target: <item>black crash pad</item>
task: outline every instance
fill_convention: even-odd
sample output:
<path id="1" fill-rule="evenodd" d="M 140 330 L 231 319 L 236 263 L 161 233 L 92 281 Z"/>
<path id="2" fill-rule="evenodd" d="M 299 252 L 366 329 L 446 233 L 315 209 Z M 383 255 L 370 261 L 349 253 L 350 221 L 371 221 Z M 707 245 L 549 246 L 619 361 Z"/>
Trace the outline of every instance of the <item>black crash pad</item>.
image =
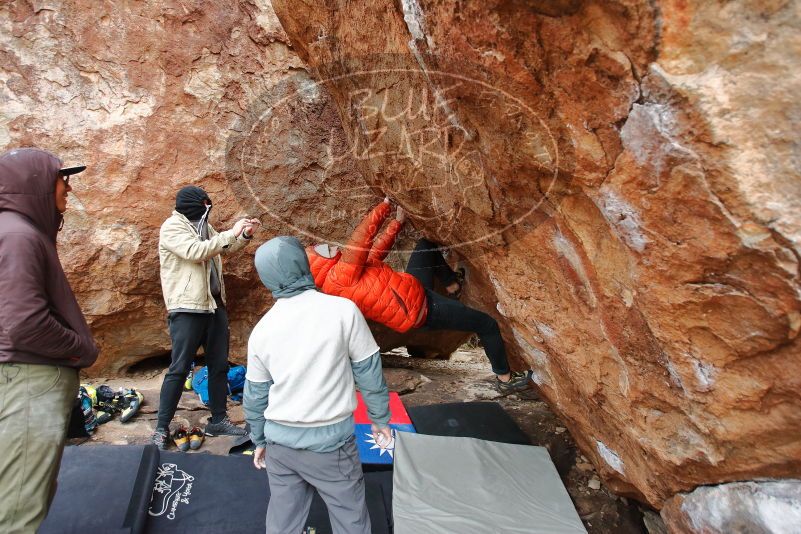
<path id="1" fill-rule="evenodd" d="M 493 402 L 463 402 L 411 407 L 406 409 L 418 433 L 431 435 L 457 437 L 467 437 L 512 444 L 531 445 L 530 440 L 503 408 L 500 404 Z"/>
<path id="2" fill-rule="evenodd" d="M 158 533 L 162 532 L 195 534 L 233 532 L 242 533 L 263 533 L 269 490 L 266 473 L 253 468 L 251 456 L 220 456 L 174 452 L 160 452 L 153 446 L 92 446 L 66 447 L 58 480 L 58 489 L 49 514 L 39 533 L 44 534 L 84 534 L 88 532 L 119 534 Z M 531 444 L 527 437 L 499 404 L 491 402 L 471 402 L 412 407 L 407 410 L 418 433 L 444 436 L 469 437 L 514 444 Z M 374 534 L 392 533 L 392 471 L 388 469 L 365 472 L 366 493 Z M 331 533 L 327 510 L 321 499 L 315 494 L 307 525 L 315 528 L 318 534 Z M 160 491 L 153 491 L 155 483 Z"/>
<path id="3" fill-rule="evenodd" d="M 265 470 L 255 470 L 250 456 L 216 456 L 205 454 L 186 454 L 178 452 L 162 452 L 158 478 L 154 487 L 147 532 L 154 534 L 183 532 L 196 534 L 232 532 L 243 533 L 263 533 L 269 496 L 268 480 Z M 366 497 L 374 534 L 390 533 L 392 472 L 365 473 Z M 307 523 L 319 534 L 332 533 L 326 505 L 315 492 Z"/>
<path id="4" fill-rule="evenodd" d="M 57 490 L 48 515 L 39 530 L 39 534 L 83 534 L 89 532 L 115 534 L 139 534 L 145 531 L 148 515 L 147 510 L 159 461 L 159 451 L 154 445 L 144 446 L 75 446 L 65 447 L 57 482 Z"/>
<path id="5" fill-rule="evenodd" d="M 43 534 L 84 534 L 88 532 L 108 534 L 175 533 L 207 534 L 214 533 L 264 533 L 269 492 L 266 471 L 253 468 L 251 456 L 219 456 L 202 453 L 159 452 L 155 446 L 66 446 L 59 474 L 57 491 L 49 513 L 39 532 Z M 392 471 L 365 473 L 366 497 L 374 534 L 392 533 Z M 315 528 L 318 534 L 332 533 L 326 506 L 316 492 L 306 524 Z"/>

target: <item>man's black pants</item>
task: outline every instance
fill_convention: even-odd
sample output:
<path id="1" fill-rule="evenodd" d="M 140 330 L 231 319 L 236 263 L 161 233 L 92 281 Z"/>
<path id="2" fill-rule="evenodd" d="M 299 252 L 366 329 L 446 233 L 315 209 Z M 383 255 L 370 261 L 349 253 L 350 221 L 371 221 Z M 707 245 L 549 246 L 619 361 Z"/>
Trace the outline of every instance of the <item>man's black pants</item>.
<path id="1" fill-rule="evenodd" d="M 510 373 L 504 344 L 497 321 L 488 314 L 466 306 L 457 300 L 448 298 L 433 291 L 435 276 L 445 287 L 458 279 L 445 261 L 437 244 L 422 238 L 417 243 L 407 265 L 406 272 L 416 277 L 425 288 L 427 300 L 427 318 L 422 328 L 432 330 L 448 330 L 472 332 L 478 335 L 495 374 L 500 375 Z"/>
<path id="2" fill-rule="evenodd" d="M 170 313 L 168 317 L 169 332 L 172 342 L 171 364 L 165 378 L 161 389 L 157 428 L 167 429 L 174 415 L 183 390 L 183 385 L 199 347 L 203 346 L 205 360 L 209 373 L 208 385 L 209 395 L 209 405 L 214 423 L 220 421 L 226 414 L 226 407 L 228 387 L 227 381 L 229 344 L 229 326 L 226 308 L 219 307 L 214 313 L 190 313 L 184 312 Z"/>

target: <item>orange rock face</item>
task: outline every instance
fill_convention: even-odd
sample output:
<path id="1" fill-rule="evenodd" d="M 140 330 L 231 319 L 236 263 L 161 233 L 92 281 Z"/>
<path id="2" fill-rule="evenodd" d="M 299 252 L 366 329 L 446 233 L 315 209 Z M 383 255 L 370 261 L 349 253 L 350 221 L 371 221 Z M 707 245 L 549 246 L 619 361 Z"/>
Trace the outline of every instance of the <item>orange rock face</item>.
<path id="1" fill-rule="evenodd" d="M 412 0 L 310 3 L 274 0 L 276 13 L 299 55 L 334 99 L 349 142 L 349 156 L 371 185 L 386 192 L 407 209 L 415 226 L 430 238 L 453 247 L 468 268 L 468 299 L 480 307 L 496 310 L 513 356 L 534 368 L 536 381 L 612 489 L 659 506 L 673 494 L 703 484 L 797 473 L 801 470 L 801 311 L 798 255 L 801 248 L 801 186 L 797 137 L 801 80 L 797 75 L 799 3 L 793 2 L 732 2 L 723 7 L 693 0 L 649 1 L 472 2 Z"/>
<path id="2" fill-rule="evenodd" d="M 540 388 L 612 489 L 659 506 L 673 495 L 702 485 L 801 472 L 801 313 L 799 272 L 801 193 L 798 145 L 801 43 L 799 2 L 768 0 L 715 3 L 698 0 L 590 0 L 466 2 L 414 0 L 311 3 L 257 0 L 162 3 L 66 1 L 46 4 L 19 0 L 0 4 L 0 149 L 36 145 L 90 167 L 75 182 L 59 252 L 103 351 L 93 373 L 116 373 L 133 363 L 169 350 L 156 253 L 158 226 L 170 214 L 176 189 L 191 182 L 205 187 L 216 203 L 211 221 L 220 229 L 246 214 L 261 217 L 265 228 L 259 239 L 290 232 L 308 241 L 343 241 L 368 207 L 386 193 L 406 208 L 415 229 L 448 246 L 467 269 L 466 301 L 498 317 L 514 363 L 533 367 Z M 241 360 L 248 332 L 271 302 L 252 271 L 253 246 L 224 262 L 232 323 L 232 357 Z M 402 266 L 411 230 L 390 261 Z"/>
<path id="3" fill-rule="evenodd" d="M 89 170 L 71 180 L 74 188 L 59 244 L 62 263 L 101 348 L 101 357 L 89 373 L 113 375 L 148 357 L 165 354 L 170 348 L 159 279 L 157 246 L 159 225 L 170 215 L 177 190 L 188 183 L 203 186 L 215 202 L 211 220 L 217 229 L 229 228 L 239 216 L 258 216 L 264 224 L 256 242 L 238 254 L 223 259 L 231 322 L 231 359 L 244 362 L 246 341 L 252 327 L 272 302 L 253 270 L 252 256 L 259 242 L 280 234 L 296 234 L 307 242 L 344 242 L 365 212 L 381 199 L 380 191 L 367 185 L 347 154 L 347 141 L 338 115 L 325 89 L 314 84 L 267 2 L 186 1 L 176 5 L 72 0 L 46 8 L 20 0 L 0 6 L 0 151 L 19 146 L 40 146 L 57 154 L 68 163 L 85 163 Z M 449 334 L 427 345 L 427 351 L 447 355 L 464 336 Z M 399 346 L 404 340 L 379 334 L 381 346 Z M 393 253 L 389 258 L 397 268 L 404 264 L 403 254 Z M 402 234 L 402 244 L 412 238 L 412 231 Z"/>
<path id="4" fill-rule="evenodd" d="M 159 227 L 173 209 L 175 192 L 185 184 L 198 184 L 208 191 L 214 203 L 211 220 L 218 229 L 228 228 L 237 218 L 248 214 L 260 217 L 265 227 L 258 239 L 295 231 L 282 221 L 300 221 L 310 239 L 343 240 L 359 220 L 354 216 L 378 201 L 347 161 L 329 166 L 323 140 L 344 143 L 339 118 L 324 93 L 295 95 L 310 79 L 267 3 L 183 2 L 176 4 L 73 1 L 42 9 L 22 0 L 0 5 L 0 102 L 0 149 L 35 145 L 52 151 L 68 162 L 88 164 L 88 170 L 74 179 L 65 226 L 59 238 L 60 257 L 103 352 L 90 373 L 115 374 L 135 362 L 170 350 L 159 278 L 157 245 Z M 242 361 L 248 334 L 270 302 L 253 269 L 254 244 L 238 254 L 224 258 L 232 336 L 232 359 Z M 271 138 L 262 135 L 266 102 L 282 97 L 295 105 L 270 115 Z M 364 197 L 350 202 L 325 193 L 322 185 L 334 189 L 361 188 Z"/>

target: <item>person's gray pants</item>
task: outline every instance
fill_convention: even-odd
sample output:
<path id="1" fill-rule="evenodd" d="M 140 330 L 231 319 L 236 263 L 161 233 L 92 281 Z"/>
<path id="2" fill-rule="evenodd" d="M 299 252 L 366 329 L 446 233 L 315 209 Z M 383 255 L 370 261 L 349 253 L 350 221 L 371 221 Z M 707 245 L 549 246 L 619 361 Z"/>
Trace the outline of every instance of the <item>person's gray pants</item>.
<path id="1" fill-rule="evenodd" d="M 344 445 L 335 451 L 324 453 L 293 449 L 275 444 L 268 444 L 266 448 L 266 464 L 271 494 L 266 517 L 266 534 L 300 534 L 305 526 L 315 487 L 327 506 L 334 534 L 371 534 L 371 525 L 366 504 L 364 479 L 355 439 L 351 437 Z"/>

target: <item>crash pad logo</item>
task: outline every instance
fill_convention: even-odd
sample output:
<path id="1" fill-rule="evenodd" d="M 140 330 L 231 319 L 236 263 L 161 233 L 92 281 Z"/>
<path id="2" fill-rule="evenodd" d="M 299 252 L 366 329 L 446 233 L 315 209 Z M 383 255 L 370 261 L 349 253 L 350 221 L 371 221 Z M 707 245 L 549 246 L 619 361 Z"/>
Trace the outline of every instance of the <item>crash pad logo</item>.
<path id="1" fill-rule="evenodd" d="M 175 519 L 178 507 L 183 504 L 189 504 L 194 477 L 179 468 L 176 464 L 164 463 L 158 469 L 157 477 L 154 484 L 149 511 L 150 516 L 165 516 L 170 520 Z"/>

